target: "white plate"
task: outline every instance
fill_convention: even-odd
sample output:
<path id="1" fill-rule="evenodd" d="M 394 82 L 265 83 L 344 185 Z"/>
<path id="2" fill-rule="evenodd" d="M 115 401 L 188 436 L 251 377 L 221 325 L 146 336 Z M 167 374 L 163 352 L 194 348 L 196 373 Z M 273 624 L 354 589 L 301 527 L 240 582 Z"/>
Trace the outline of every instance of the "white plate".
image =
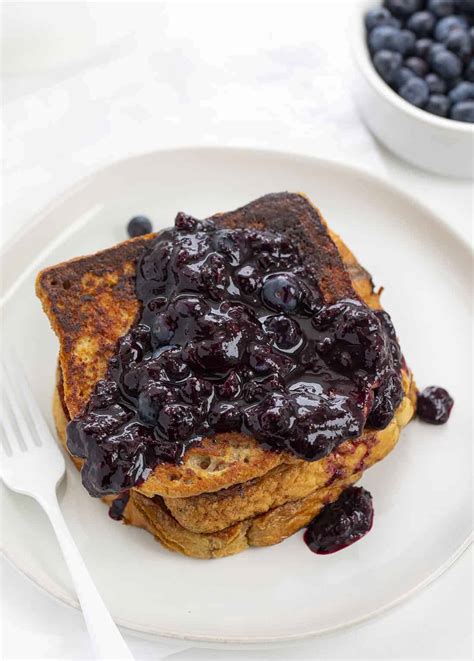
<path id="1" fill-rule="evenodd" d="M 211 561 L 189 559 L 162 549 L 149 534 L 111 521 L 104 505 L 86 494 L 74 469 L 68 469 L 67 486 L 61 491 L 61 505 L 86 562 L 117 623 L 139 632 L 185 639 L 251 643 L 284 641 L 321 634 L 367 618 L 401 601 L 444 571 L 468 544 L 471 528 L 470 491 L 471 444 L 469 351 L 471 322 L 469 309 L 471 257 L 470 248 L 424 207 L 381 181 L 356 170 L 326 161 L 271 152 L 232 149 L 189 149 L 148 154 L 112 165 L 79 184 L 42 214 L 6 250 L 4 257 L 4 286 L 11 289 L 4 304 L 5 333 L 22 354 L 39 401 L 49 420 L 57 344 L 34 293 L 34 277 L 39 268 L 105 247 L 124 239 L 126 221 L 138 212 L 151 216 L 157 229 L 171 224 L 178 209 L 202 216 L 241 205 L 267 192 L 286 190 L 307 192 L 379 283 L 386 285 L 383 301 L 393 317 L 406 357 L 420 385 L 439 384 L 449 389 L 456 401 L 450 423 L 438 428 L 415 422 L 408 427 L 394 453 L 364 476 L 363 483 L 374 495 L 375 522 L 372 532 L 360 542 L 333 556 L 314 556 L 305 546 L 300 532 L 278 546 L 250 550 L 234 557 Z M 71 605 L 77 605 L 72 585 L 46 517 L 32 500 L 2 490 L 2 513 L 5 554 L 19 569 L 54 596 Z"/>

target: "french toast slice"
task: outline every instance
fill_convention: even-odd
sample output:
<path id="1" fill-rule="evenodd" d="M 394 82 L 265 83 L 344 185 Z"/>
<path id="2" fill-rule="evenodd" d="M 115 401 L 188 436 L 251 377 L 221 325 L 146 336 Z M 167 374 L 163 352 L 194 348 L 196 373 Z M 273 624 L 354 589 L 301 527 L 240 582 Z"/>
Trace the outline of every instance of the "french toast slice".
<path id="1" fill-rule="evenodd" d="M 132 326 L 139 308 L 134 289 L 136 265 L 144 247 L 154 236 L 149 236 L 129 241 L 93 255 L 72 260 L 43 270 L 37 277 L 36 290 L 60 343 L 59 360 L 63 386 L 63 397 L 68 416 L 72 418 L 83 410 L 97 381 L 105 375 L 109 358 L 113 355 L 117 340 Z M 216 491 L 260 477 L 281 464 L 305 463 L 288 452 L 271 452 L 249 436 L 238 433 L 220 433 L 207 438 L 189 449 L 180 465 L 160 463 L 139 489 L 147 496 L 187 497 Z M 271 229 L 290 236 L 314 269 L 325 302 L 330 303 L 345 297 L 357 297 L 356 292 L 336 246 L 319 211 L 301 194 L 280 193 L 265 196 L 235 211 L 213 216 L 218 225 L 225 228 L 242 227 Z"/>
<path id="2" fill-rule="evenodd" d="M 265 450 L 252 439 L 240 434 L 219 434 L 188 450 L 182 466 L 160 465 L 150 479 L 130 491 L 130 499 L 124 511 L 124 522 L 145 528 L 167 547 L 194 557 L 209 558 L 230 555 L 251 546 L 262 546 L 277 543 L 308 523 L 325 504 L 336 499 L 342 490 L 359 479 L 362 471 L 385 456 L 396 444 L 400 430 L 411 418 L 415 409 L 416 389 L 409 370 L 404 368 L 403 379 L 404 397 L 391 423 L 383 430 L 365 430 L 361 437 L 341 444 L 331 455 L 315 462 L 306 462 L 287 453 L 276 453 Z M 38 276 L 37 290 L 60 341 L 60 367 L 54 409 L 58 434 L 65 445 L 65 426 L 73 411 L 79 412 L 86 402 L 96 381 L 105 374 L 108 357 L 113 353 L 117 339 L 133 324 L 138 310 L 134 289 L 136 262 L 151 236 L 126 242 L 97 255 L 76 260 L 46 270 Z M 378 292 L 374 291 L 371 279 L 339 237 L 328 230 L 318 213 L 323 240 L 316 235 L 314 240 L 324 245 L 320 281 L 327 277 L 326 301 L 336 301 L 340 290 L 342 296 L 358 296 L 374 309 L 381 308 Z M 251 217 L 257 227 L 276 217 L 274 206 L 282 196 L 268 196 L 245 207 L 243 218 Z M 214 217 L 226 227 L 242 226 L 242 210 Z M 343 272 L 336 278 L 330 271 L 336 268 L 335 249 Z M 310 204 L 302 197 L 283 194 L 283 198 L 299 197 L 298 206 Z M 263 201 L 258 215 L 251 207 Z M 79 305 L 79 314 L 73 315 L 74 304 Z M 73 457 L 79 469 L 82 462 Z M 67 293 L 76 288 L 73 297 Z M 114 497 L 105 497 L 107 503 Z"/>

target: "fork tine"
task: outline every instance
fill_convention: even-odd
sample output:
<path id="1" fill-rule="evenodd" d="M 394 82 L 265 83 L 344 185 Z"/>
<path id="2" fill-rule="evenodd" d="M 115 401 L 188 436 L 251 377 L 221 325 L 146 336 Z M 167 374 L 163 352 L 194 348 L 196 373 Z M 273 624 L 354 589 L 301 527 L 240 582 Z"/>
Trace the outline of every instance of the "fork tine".
<path id="1" fill-rule="evenodd" d="M 14 373 L 16 378 L 28 411 L 29 411 L 31 419 L 38 432 L 38 438 L 41 443 L 41 435 L 47 435 L 51 436 L 51 432 L 41 411 L 34 395 L 23 368 L 14 350 L 10 348 L 9 353 L 10 358 L 6 363 L 4 359 L 4 366 L 9 370 L 10 374 Z"/>
<path id="2" fill-rule="evenodd" d="M 11 408 L 8 412 L 5 405 L 2 408 L 2 428 L 9 445 L 12 455 L 15 451 L 15 449 L 19 449 L 24 453 L 27 449 L 26 444 L 20 437 L 20 433 L 18 429 L 16 430 L 13 426 Z M 6 394 L 4 385 L 4 375 L 2 369 L 2 381 L 1 379 L 2 386 L 1 390 L 4 397 L 6 400 Z"/>
<path id="3" fill-rule="evenodd" d="M 8 438 L 7 432 L 5 428 L 5 422 L 4 415 L 0 421 L 0 440 L 1 438 L 0 446 L 1 452 L 8 457 L 12 456 L 13 452 L 11 444 Z"/>
<path id="4" fill-rule="evenodd" d="M 27 450 L 28 446 L 37 445 L 34 440 L 33 434 L 26 417 L 15 394 L 15 389 L 11 375 L 7 369 L 5 363 L 2 366 L 2 376 L 4 396 L 9 406 L 14 422 L 17 427 L 22 440 Z M 5 416 L 12 428 L 13 427 L 12 420 L 10 420 L 8 415 Z M 11 432 L 14 433 L 13 428 Z"/>

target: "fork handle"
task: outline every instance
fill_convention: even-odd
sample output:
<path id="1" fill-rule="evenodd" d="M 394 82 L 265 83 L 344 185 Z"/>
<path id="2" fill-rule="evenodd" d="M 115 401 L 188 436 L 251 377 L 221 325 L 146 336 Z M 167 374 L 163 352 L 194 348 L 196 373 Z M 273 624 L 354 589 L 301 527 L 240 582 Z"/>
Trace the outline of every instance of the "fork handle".
<path id="1" fill-rule="evenodd" d="M 126 659 L 133 660 L 133 656 L 113 620 L 96 587 L 68 528 L 58 502 L 56 494 L 50 497 L 41 499 L 40 502 L 51 522 L 73 581 L 92 643 L 96 659 L 111 661 Z"/>

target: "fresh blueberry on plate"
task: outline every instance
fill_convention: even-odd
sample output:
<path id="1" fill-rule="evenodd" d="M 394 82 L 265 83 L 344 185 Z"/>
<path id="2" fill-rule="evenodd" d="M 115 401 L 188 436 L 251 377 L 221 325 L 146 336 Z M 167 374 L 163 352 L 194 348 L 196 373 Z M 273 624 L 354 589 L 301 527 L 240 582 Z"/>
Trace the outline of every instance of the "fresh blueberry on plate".
<path id="1" fill-rule="evenodd" d="M 128 234 L 132 238 L 148 234 L 152 232 L 152 223 L 147 217 L 143 216 L 134 216 L 129 222 L 127 226 L 127 230 Z"/>

